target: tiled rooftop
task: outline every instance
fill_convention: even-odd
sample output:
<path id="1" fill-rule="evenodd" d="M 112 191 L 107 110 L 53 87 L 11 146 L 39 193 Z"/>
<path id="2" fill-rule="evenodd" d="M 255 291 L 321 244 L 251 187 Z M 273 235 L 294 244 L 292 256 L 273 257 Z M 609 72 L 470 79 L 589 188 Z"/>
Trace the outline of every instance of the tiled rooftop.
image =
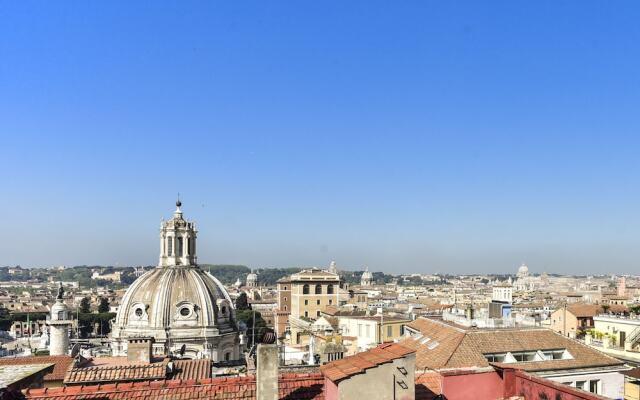
<path id="1" fill-rule="evenodd" d="M 123 400 L 127 399 L 144 400 L 166 400 L 170 399 L 189 400 L 214 399 L 237 400 L 254 400 L 256 387 L 254 375 L 246 377 L 219 378 L 200 380 L 177 380 L 97 385 L 72 386 L 61 388 L 28 389 L 25 393 L 26 399 L 79 400 Z M 325 379 L 319 374 L 284 374 L 279 377 L 279 399 L 294 400 L 324 400 L 323 388 Z"/>
<path id="2" fill-rule="evenodd" d="M 320 367 L 322 374 L 330 380 L 335 382 L 363 372 L 367 369 L 389 362 L 415 352 L 416 351 L 407 347 L 394 343 L 383 344 L 371 350 L 353 355 L 324 365 Z"/>
<path id="3" fill-rule="evenodd" d="M 147 380 L 164 380 L 167 376 L 167 362 L 147 364 L 145 365 L 138 364 L 118 365 L 106 365 L 81 368 L 73 368 L 68 371 L 64 379 L 65 384 L 97 383 L 104 382 L 125 382 Z"/>
<path id="4" fill-rule="evenodd" d="M 6 357 L 0 358 L 0 366 L 30 365 L 31 364 L 55 364 L 53 372 L 46 374 L 43 381 L 50 381 L 63 380 L 67 371 L 72 364 L 74 359 L 68 356 L 28 356 L 26 357 Z"/>
<path id="5" fill-rule="evenodd" d="M 6 388 L 13 384 L 21 381 L 48 368 L 52 367 L 52 364 L 37 364 L 9 365 L 0 366 L 0 388 Z"/>
<path id="6" fill-rule="evenodd" d="M 173 370 L 169 371 L 170 359 L 157 359 L 151 364 L 128 362 L 125 357 L 108 357 L 108 360 L 95 359 L 90 367 L 78 368 L 71 368 L 66 374 L 64 383 L 69 385 L 127 382 L 147 380 L 179 379 L 186 380 L 199 380 L 212 378 L 211 361 L 206 359 L 194 360 L 172 360 Z"/>
<path id="7" fill-rule="evenodd" d="M 420 332 L 423 336 L 419 338 L 407 338 L 400 342 L 403 345 L 416 350 L 416 369 L 429 368 L 433 369 L 452 368 L 485 367 L 490 365 L 483 354 L 507 352 L 537 350 L 566 349 L 574 358 L 566 359 L 516 363 L 510 365 L 529 371 L 538 371 L 595 367 L 614 367 L 623 366 L 622 362 L 578 342 L 564 337 L 548 329 L 540 328 L 506 329 L 462 329 L 443 322 L 425 318 L 419 318 L 406 326 Z"/>
<path id="8" fill-rule="evenodd" d="M 201 380 L 213 377 L 212 376 L 211 361 L 206 359 L 197 359 L 193 360 L 174 360 L 174 372 L 172 375 L 172 379 L 193 380 Z"/>

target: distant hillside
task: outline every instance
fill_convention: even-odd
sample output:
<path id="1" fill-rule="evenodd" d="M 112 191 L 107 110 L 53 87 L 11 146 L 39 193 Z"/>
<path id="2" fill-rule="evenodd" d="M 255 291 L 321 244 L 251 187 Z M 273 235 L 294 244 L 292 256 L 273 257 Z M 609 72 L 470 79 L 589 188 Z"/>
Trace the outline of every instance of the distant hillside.
<path id="1" fill-rule="evenodd" d="M 203 270 L 208 271 L 218 279 L 225 285 L 233 285 L 238 278 L 244 285 L 247 276 L 251 270 L 247 266 L 241 265 L 226 265 L 200 264 L 200 266 Z M 254 270 L 258 275 L 258 279 L 259 285 L 274 285 L 278 279 L 300 271 L 300 268 L 262 268 Z"/>

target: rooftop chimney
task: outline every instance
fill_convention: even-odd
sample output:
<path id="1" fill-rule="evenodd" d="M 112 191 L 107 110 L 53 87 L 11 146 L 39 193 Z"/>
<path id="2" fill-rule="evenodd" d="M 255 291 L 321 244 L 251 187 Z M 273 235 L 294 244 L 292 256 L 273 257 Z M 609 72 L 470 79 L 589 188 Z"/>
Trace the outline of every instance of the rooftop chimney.
<path id="1" fill-rule="evenodd" d="M 137 338 L 130 338 L 128 341 L 127 357 L 129 362 L 150 363 L 152 355 L 152 346 L 155 338 L 149 337 L 139 337 Z"/>

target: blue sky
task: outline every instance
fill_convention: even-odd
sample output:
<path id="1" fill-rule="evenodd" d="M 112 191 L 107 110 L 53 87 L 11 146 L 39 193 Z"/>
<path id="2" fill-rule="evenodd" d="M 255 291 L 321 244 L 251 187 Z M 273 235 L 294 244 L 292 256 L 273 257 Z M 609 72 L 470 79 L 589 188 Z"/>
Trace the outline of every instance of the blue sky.
<path id="1" fill-rule="evenodd" d="M 0 265 L 155 264 L 158 251 L 157 234 L 161 217 L 170 217 L 177 192 L 181 193 L 185 214 L 199 223 L 199 262 L 275 266 L 325 265 L 334 258 L 340 266 L 395 272 L 512 273 L 522 261 L 534 272 L 587 273 L 635 272 L 640 259 L 639 164 L 640 4 L 632 1 L 444 2 L 426 1 L 388 2 L 63 2 L 0 2 L 0 205 L 5 229 L 0 230 Z"/>

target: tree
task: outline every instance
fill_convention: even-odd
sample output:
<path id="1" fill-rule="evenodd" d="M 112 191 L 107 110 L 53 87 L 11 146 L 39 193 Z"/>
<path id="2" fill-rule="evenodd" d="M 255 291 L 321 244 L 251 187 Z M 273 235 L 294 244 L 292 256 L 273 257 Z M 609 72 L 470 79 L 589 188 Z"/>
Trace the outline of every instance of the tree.
<path id="1" fill-rule="evenodd" d="M 87 297 L 85 297 L 81 300 L 80 305 L 80 312 L 83 313 L 91 313 L 90 299 Z"/>
<path id="2" fill-rule="evenodd" d="M 100 301 L 98 308 L 98 313 L 105 313 L 109 312 L 110 306 L 109 308 L 109 303 L 107 298 L 102 297 L 101 296 Z"/>
<path id="3" fill-rule="evenodd" d="M 260 313 L 252 310 L 246 309 L 248 310 L 236 310 L 236 317 L 239 324 L 244 325 L 246 328 L 247 337 L 249 345 L 256 344 L 260 343 L 262 336 L 267 328 L 266 321 L 262 317 Z"/>
<path id="4" fill-rule="evenodd" d="M 248 301 L 246 293 L 242 292 L 236 300 L 235 307 L 236 305 L 236 310 L 251 310 L 251 307 Z"/>

